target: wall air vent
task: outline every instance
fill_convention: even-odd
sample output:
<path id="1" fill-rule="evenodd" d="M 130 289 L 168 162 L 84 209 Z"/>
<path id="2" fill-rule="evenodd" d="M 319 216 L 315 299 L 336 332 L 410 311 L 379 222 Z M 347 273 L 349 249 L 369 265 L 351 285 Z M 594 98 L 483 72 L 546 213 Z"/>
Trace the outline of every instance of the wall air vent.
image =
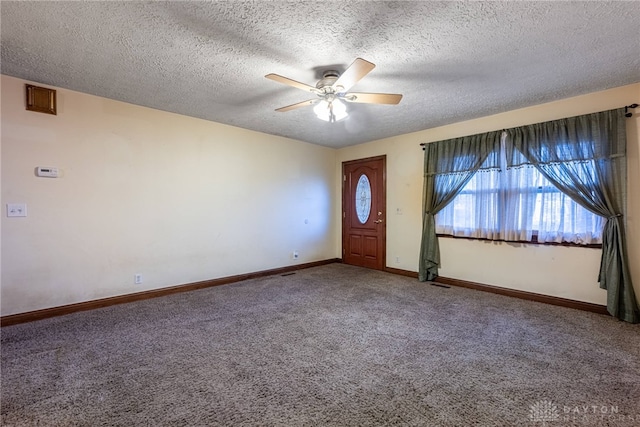
<path id="1" fill-rule="evenodd" d="M 50 114 L 57 115 L 56 104 L 56 90 L 47 88 L 40 87 L 28 84 L 26 84 L 26 110 Z"/>

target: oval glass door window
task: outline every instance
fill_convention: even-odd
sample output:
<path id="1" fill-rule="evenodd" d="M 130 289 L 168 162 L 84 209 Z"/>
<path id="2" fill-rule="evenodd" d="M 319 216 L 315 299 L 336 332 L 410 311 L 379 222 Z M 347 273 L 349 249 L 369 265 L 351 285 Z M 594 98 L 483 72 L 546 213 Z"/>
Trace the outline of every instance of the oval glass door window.
<path id="1" fill-rule="evenodd" d="M 359 179 L 357 184 L 355 198 L 355 205 L 357 217 L 361 224 L 365 224 L 369 218 L 371 210 L 371 188 L 370 183 L 368 177 L 364 174 L 362 174 Z"/>

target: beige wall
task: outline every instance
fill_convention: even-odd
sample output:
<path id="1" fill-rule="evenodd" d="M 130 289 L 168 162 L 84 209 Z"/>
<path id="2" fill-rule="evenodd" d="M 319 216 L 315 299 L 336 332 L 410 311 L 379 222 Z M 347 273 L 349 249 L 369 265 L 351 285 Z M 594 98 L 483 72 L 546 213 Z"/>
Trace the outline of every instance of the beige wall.
<path id="1" fill-rule="evenodd" d="M 307 262 L 335 258 L 337 228 L 333 216 L 339 195 L 335 193 L 335 150 L 296 141 L 119 102 L 58 88 L 58 116 L 25 111 L 24 81 L 2 75 L 1 143 L 2 161 L 2 269 L 1 310 L 4 315 Z M 5 203 L 27 203 L 27 218 L 6 218 Z M 36 166 L 55 166 L 63 171 L 61 179 L 36 178 Z M 135 273 L 143 274 L 143 285 L 132 284 Z M 300 250 L 300 258 L 294 261 L 291 257 L 292 250 Z"/>
<path id="2" fill-rule="evenodd" d="M 423 153 L 418 143 L 434 141 L 616 108 L 640 101 L 640 84 L 636 84 L 491 116 L 376 141 L 338 150 L 336 173 L 336 194 L 341 191 L 340 184 L 341 162 L 378 155 L 387 155 L 387 266 L 417 272 L 421 229 L 421 214 Z M 606 292 L 598 287 L 597 278 L 601 250 L 595 249 L 476 241 L 444 238 L 440 240 L 442 263 L 440 272 L 442 276 L 601 304 L 606 304 Z M 640 167 L 639 150 L 640 109 L 627 122 L 628 128 L 629 202 L 627 220 L 630 262 L 636 293 L 640 297 Z M 336 222 L 340 219 L 340 205 L 336 203 Z M 339 252 L 341 242 L 336 243 Z"/>
<path id="3" fill-rule="evenodd" d="M 341 248 L 340 226 L 341 162 L 378 155 L 387 155 L 387 266 L 417 272 L 421 225 L 422 157 L 421 143 L 620 107 L 640 100 L 640 84 L 624 87 L 336 150 L 61 89 L 58 93 L 58 117 L 24 110 L 24 81 L 2 75 L 1 132 L 2 221 L 1 226 L 1 315 L 16 313 L 340 256 Z M 600 250 L 592 249 L 441 239 L 443 276 L 602 304 L 606 302 L 606 293 L 596 284 Z M 640 111 L 628 120 L 629 206 L 627 221 L 632 274 L 638 296 L 640 287 Z M 28 218 L 6 218 L 5 203 L 27 203 Z M 35 166 L 58 166 L 64 174 L 58 179 L 36 178 Z M 132 284 L 136 272 L 144 276 L 143 285 Z M 300 260 L 291 260 L 291 251 L 300 250 Z"/>

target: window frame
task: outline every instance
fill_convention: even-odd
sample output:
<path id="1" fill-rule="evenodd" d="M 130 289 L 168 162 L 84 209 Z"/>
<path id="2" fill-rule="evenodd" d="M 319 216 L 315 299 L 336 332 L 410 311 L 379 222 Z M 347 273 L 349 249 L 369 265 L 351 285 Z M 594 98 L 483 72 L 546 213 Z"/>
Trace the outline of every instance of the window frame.
<path id="1" fill-rule="evenodd" d="M 496 242 L 503 242 L 540 245 L 591 248 L 602 249 L 602 243 L 593 243 L 585 244 L 570 242 L 538 242 L 539 229 L 531 229 L 531 240 L 516 240 L 494 239 L 480 237 L 476 237 L 435 232 L 438 237 Z M 460 191 L 450 203 L 453 203 L 455 199 L 461 195 L 469 195 L 476 196 L 481 193 L 492 193 L 497 195 L 498 210 L 504 208 L 503 204 L 505 198 L 504 194 L 510 190 L 505 185 L 505 179 L 501 177 L 498 181 L 500 185 L 496 188 L 491 188 L 471 190 L 466 189 L 469 183 Z M 564 194 L 559 189 L 546 179 L 547 185 L 541 185 L 536 188 L 535 194 L 548 194 L 553 193 Z M 503 134 L 502 140 L 500 146 L 500 151 L 501 163 L 500 172 L 507 170 L 506 159 L 505 155 L 506 151 L 506 134 Z M 518 194 L 523 194 L 531 191 L 533 187 L 520 187 Z M 437 217 L 436 213 L 436 229 L 438 228 Z"/>

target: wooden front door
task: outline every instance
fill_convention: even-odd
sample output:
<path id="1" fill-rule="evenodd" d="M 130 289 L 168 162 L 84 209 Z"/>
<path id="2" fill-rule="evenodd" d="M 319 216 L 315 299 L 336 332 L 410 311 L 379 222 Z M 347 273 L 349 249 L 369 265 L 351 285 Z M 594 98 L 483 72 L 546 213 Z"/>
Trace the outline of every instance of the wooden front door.
<path id="1" fill-rule="evenodd" d="M 386 156 L 381 156 L 359 160 L 343 162 L 343 225 L 342 229 L 343 245 L 343 263 L 350 264 L 384 271 L 386 261 Z"/>

